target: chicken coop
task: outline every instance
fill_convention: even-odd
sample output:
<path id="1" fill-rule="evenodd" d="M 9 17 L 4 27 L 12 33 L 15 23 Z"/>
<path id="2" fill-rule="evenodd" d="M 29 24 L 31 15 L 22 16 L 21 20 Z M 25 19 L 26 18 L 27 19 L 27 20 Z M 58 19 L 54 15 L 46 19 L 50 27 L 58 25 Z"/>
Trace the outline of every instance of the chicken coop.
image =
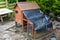
<path id="1" fill-rule="evenodd" d="M 16 4 L 14 8 L 15 21 L 16 27 L 19 27 L 17 26 L 22 27 L 23 32 L 25 29 L 25 24 L 26 26 L 27 31 L 26 29 L 27 33 L 29 29 L 30 30 L 31 30 L 33 38 L 34 37 L 35 38 L 37 31 L 38 30 L 42 29 L 46 29 L 47 30 L 49 28 L 53 28 L 51 20 L 46 16 L 48 15 L 43 14 L 43 13 L 40 8 L 36 2 L 20 2 L 16 3 Z"/>

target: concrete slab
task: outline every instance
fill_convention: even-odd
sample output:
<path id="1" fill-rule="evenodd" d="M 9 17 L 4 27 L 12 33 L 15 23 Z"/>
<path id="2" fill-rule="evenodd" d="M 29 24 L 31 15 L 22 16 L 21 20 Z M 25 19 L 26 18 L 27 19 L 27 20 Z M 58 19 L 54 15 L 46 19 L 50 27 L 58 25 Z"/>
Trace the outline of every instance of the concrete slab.
<path id="1" fill-rule="evenodd" d="M 3 31 L 9 28 L 14 26 L 15 24 L 15 22 L 13 21 L 5 21 L 3 25 L 2 25 L 0 21 L 0 31 Z"/>
<path id="2" fill-rule="evenodd" d="M 17 33 L 15 32 L 16 29 L 15 29 L 15 26 L 14 27 L 15 24 L 14 21 L 6 21 L 6 22 L 4 22 L 4 25 L 1 25 L 1 23 L 0 23 L 0 40 L 27 40 L 27 33 L 25 32 L 22 33 L 21 31 Z M 60 29 L 59 30 L 57 29 L 57 30 L 56 29 L 54 33 L 56 34 L 57 40 L 60 40 Z M 43 38 L 42 40 L 49 40 L 50 37 L 49 37 L 46 35 L 46 37 Z M 40 37 L 38 39 L 35 40 L 40 40 Z M 41 32 L 41 34 L 38 35 L 44 34 Z M 34 40 L 30 37 L 31 40 Z M 8 29 L 7 31 L 6 29 Z M 45 33 L 45 32 L 44 32 Z"/>
<path id="3" fill-rule="evenodd" d="M 2 33 L 0 33 L 0 39 L 3 40 L 3 39 L 6 40 L 26 40 L 26 37 L 24 35 L 15 33 L 10 31 L 5 31 Z"/>

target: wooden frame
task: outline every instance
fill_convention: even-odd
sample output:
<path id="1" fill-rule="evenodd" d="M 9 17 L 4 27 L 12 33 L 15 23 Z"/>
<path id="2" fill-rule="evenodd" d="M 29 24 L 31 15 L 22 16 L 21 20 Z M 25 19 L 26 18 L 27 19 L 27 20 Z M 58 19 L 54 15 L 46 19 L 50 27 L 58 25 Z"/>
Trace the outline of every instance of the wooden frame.
<path id="1" fill-rule="evenodd" d="M 26 19 L 22 19 L 27 22 L 27 34 L 29 34 L 29 32 L 28 25 L 31 24 L 32 26 L 32 36 L 35 40 L 36 36 L 36 32 L 37 33 L 35 29 L 34 31 L 34 24 L 30 21 Z M 23 29 L 24 31 L 24 27 L 22 25 Z"/>

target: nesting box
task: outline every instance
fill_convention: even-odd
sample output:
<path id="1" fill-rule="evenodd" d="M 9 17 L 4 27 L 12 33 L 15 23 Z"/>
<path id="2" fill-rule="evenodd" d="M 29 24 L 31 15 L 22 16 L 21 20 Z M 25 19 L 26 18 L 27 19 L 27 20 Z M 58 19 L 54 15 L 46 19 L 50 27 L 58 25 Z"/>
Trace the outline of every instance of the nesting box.
<path id="1" fill-rule="evenodd" d="M 37 30 L 45 28 L 47 29 L 51 27 L 52 27 L 52 23 L 47 16 L 48 15 L 44 15 L 42 11 L 41 12 L 40 8 L 36 2 L 20 2 L 16 3 L 16 4 L 14 8 L 15 8 L 14 12 L 15 10 L 15 22 L 18 24 L 22 25 L 22 29 L 24 30 L 24 25 L 27 25 L 27 32 L 29 29 L 32 30 L 32 35 L 36 35 L 33 33 L 36 33 Z"/>

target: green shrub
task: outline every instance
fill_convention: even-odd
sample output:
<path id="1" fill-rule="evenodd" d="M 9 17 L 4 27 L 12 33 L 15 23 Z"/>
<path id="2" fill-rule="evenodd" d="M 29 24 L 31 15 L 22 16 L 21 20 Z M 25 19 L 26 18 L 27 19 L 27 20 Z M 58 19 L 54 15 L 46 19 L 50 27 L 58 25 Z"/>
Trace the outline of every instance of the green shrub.
<path id="1" fill-rule="evenodd" d="M 15 0 L 8 0 L 8 3 L 15 3 L 17 1 Z"/>
<path id="2" fill-rule="evenodd" d="M 0 0 L 0 2 L 2 1 L 6 1 L 4 0 Z"/>

